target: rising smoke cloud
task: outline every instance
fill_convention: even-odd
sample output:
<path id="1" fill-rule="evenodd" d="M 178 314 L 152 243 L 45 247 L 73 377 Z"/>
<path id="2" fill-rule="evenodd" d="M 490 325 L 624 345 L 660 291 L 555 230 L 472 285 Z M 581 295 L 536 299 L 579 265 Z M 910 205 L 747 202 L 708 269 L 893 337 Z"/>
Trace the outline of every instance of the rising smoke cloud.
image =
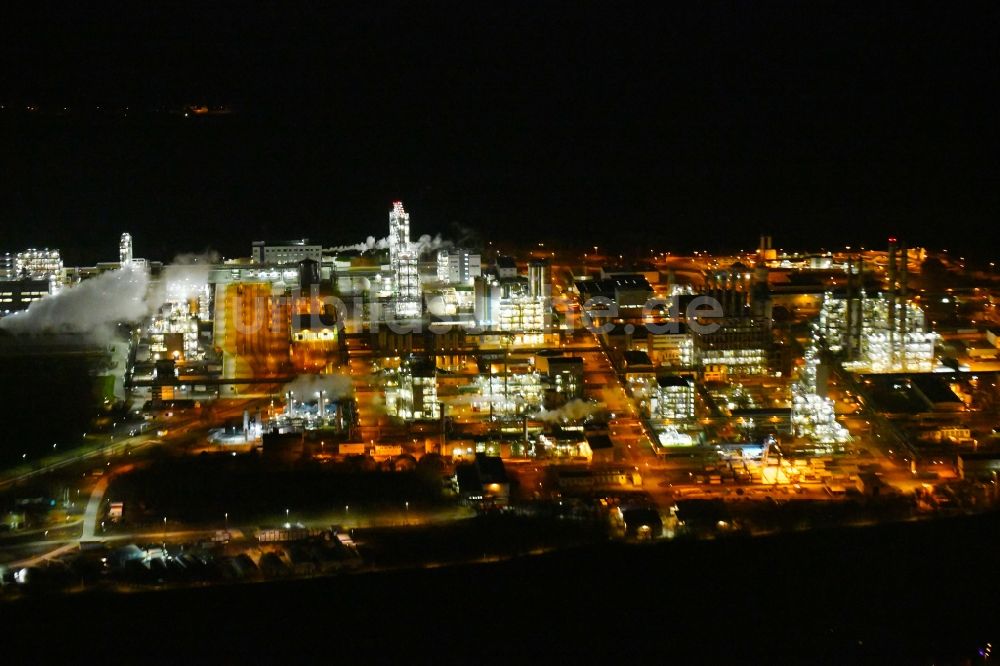
<path id="1" fill-rule="evenodd" d="M 27 309 L 0 319 L 0 329 L 16 334 L 73 333 L 88 335 L 100 340 L 108 339 L 112 336 L 114 327 L 118 322 L 137 322 L 150 313 L 152 309 L 147 297 L 149 282 L 148 274 L 140 268 L 125 268 L 108 272 L 31 303 Z"/>
<path id="2" fill-rule="evenodd" d="M 454 243 L 443 238 L 441 234 L 434 235 L 424 234 L 415 241 L 411 242 L 414 251 L 419 255 L 434 251 L 453 247 Z M 367 252 L 388 249 L 389 245 L 388 237 L 376 240 L 374 236 L 369 236 L 364 242 L 335 247 L 331 251 L 352 251 Z"/>
<path id="3" fill-rule="evenodd" d="M 366 252 L 376 250 L 383 250 L 388 248 L 388 237 L 376 240 L 374 236 L 368 236 L 366 241 L 350 245 L 339 246 L 331 248 L 334 251 L 352 251 Z"/>
<path id="4" fill-rule="evenodd" d="M 333 401 L 352 396 L 352 382 L 349 376 L 342 374 L 303 374 L 283 387 L 283 392 L 292 391 L 295 395 L 297 400 L 303 400 L 307 402 L 314 400 L 319 391 L 325 391 L 327 399 Z"/>
<path id="5" fill-rule="evenodd" d="M 200 253 L 187 253 L 178 255 L 171 264 L 164 268 L 162 281 L 165 286 L 167 295 L 174 299 L 190 298 L 198 293 L 208 282 L 211 265 L 219 263 L 220 259 L 218 252 L 210 250 Z"/>
<path id="6" fill-rule="evenodd" d="M 550 410 L 543 409 L 539 412 L 533 415 L 532 418 L 550 423 L 560 423 L 570 421 L 580 421 L 604 409 L 605 403 L 595 403 L 587 402 L 581 399 L 574 399 L 569 401 L 558 409 Z"/>
<path id="7" fill-rule="evenodd" d="M 18 335 L 69 333 L 87 336 L 99 342 L 109 341 L 118 322 L 136 323 L 158 310 L 167 297 L 179 300 L 193 296 L 207 284 L 211 265 L 219 261 L 219 255 L 213 251 L 177 255 L 173 263 L 164 268 L 158 289 L 152 289 L 148 272 L 140 266 L 126 266 L 120 269 L 107 272 L 31 303 L 28 309 L 0 319 L 0 329 Z"/>
<path id="8" fill-rule="evenodd" d="M 440 233 L 432 237 L 427 234 L 423 234 L 414 244 L 416 251 L 421 255 L 425 253 L 442 249 L 447 249 L 453 247 L 453 242 L 443 239 Z"/>

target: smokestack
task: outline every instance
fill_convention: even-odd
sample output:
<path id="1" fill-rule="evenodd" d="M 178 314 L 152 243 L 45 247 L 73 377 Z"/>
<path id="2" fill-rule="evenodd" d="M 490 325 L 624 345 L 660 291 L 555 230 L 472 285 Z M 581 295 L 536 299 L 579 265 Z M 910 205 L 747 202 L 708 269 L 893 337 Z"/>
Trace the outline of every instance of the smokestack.
<path id="1" fill-rule="evenodd" d="M 900 305 L 901 307 L 905 305 L 908 294 L 908 249 L 904 241 L 900 246 L 899 273 L 899 283 Z M 905 322 L 905 311 L 901 311 L 900 315 Z"/>
<path id="2" fill-rule="evenodd" d="M 856 300 L 857 306 L 857 310 L 855 318 L 855 338 L 857 345 L 856 350 L 860 349 L 863 326 L 864 310 L 864 303 L 866 296 L 864 289 L 864 262 L 863 257 L 859 256 L 858 260 L 857 281 L 857 295 Z"/>
<path id="3" fill-rule="evenodd" d="M 729 316 L 735 316 L 737 311 L 738 297 L 738 283 L 739 275 L 730 271 L 727 276 L 727 296 Z"/>
<path id="4" fill-rule="evenodd" d="M 888 325 L 889 337 L 890 359 L 891 364 L 895 364 L 895 341 L 896 319 L 896 289 L 897 281 L 896 258 L 896 238 L 889 238 L 888 255 L 888 264 L 887 268 L 888 278 L 887 294 L 888 302 Z"/>
<path id="5" fill-rule="evenodd" d="M 742 273 L 735 273 L 732 278 L 732 283 L 731 287 L 732 291 L 731 302 L 731 306 L 733 310 L 733 316 L 739 316 L 742 312 L 743 292 L 742 277 Z"/>
<path id="6" fill-rule="evenodd" d="M 908 250 L 904 241 L 901 245 L 900 288 L 899 338 L 900 342 L 901 363 L 904 369 L 906 368 L 906 347 L 908 286 Z"/>
<path id="7" fill-rule="evenodd" d="M 441 429 L 440 434 L 440 443 L 439 454 L 444 456 L 447 444 L 447 432 L 446 409 L 447 406 L 444 402 L 439 403 L 440 411 L 440 425 Z"/>
<path id="8" fill-rule="evenodd" d="M 326 411 L 325 390 L 319 390 L 319 402 L 318 406 L 319 416 L 320 419 L 325 419 L 326 415 Z"/>
<path id="9" fill-rule="evenodd" d="M 844 344 L 845 356 L 846 360 L 853 360 L 853 322 L 852 318 L 853 312 L 853 261 L 852 257 L 848 256 L 847 261 L 846 303 L 846 322 Z"/>
<path id="10" fill-rule="evenodd" d="M 332 418 L 333 426 L 339 431 L 343 430 L 342 420 L 343 418 L 343 400 L 334 400 L 331 406 L 332 412 Z"/>
<path id="11" fill-rule="evenodd" d="M 286 401 L 287 407 L 286 412 L 289 417 L 294 416 L 294 394 L 291 390 L 286 393 Z"/>

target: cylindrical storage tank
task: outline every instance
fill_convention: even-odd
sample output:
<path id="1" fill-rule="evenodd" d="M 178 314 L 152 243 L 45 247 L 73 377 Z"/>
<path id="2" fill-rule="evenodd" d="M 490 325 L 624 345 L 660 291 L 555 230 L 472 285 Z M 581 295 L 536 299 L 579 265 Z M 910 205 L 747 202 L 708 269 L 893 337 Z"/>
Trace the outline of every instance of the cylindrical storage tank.
<path id="1" fill-rule="evenodd" d="M 315 260 L 309 259 L 305 259 L 299 263 L 299 286 L 302 291 L 308 292 L 311 287 L 315 285 L 319 285 L 321 277 L 319 264 Z"/>
<path id="2" fill-rule="evenodd" d="M 529 288 L 529 292 L 532 297 L 548 297 L 551 291 L 548 262 L 543 260 L 537 260 L 529 263 L 528 268 Z"/>

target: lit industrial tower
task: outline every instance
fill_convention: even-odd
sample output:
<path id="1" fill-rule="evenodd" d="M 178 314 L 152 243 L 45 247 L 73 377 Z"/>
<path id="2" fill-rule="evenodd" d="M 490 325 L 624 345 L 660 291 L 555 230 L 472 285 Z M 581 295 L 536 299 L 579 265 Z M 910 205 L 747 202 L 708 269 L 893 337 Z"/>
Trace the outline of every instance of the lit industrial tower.
<path id="1" fill-rule="evenodd" d="M 401 201 L 396 201 L 390 214 L 389 247 L 390 266 L 393 276 L 393 289 L 395 301 L 395 317 L 416 317 L 420 315 L 420 289 L 415 250 L 410 242 L 409 227 L 409 215 L 405 210 Z"/>
<path id="2" fill-rule="evenodd" d="M 126 232 L 121 235 L 120 242 L 120 264 L 122 267 L 131 265 L 133 261 L 133 247 L 132 238 L 130 234 Z"/>

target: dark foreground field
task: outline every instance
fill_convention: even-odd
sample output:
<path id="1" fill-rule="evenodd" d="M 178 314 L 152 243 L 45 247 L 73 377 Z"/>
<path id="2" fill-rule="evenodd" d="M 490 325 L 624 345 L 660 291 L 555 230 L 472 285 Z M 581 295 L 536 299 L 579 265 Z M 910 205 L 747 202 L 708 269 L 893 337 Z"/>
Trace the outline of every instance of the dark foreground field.
<path id="1" fill-rule="evenodd" d="M 1000 514 L 935 522 L 799 533 L 767 538 L 665 543 L 646 546 L 609 544 L 502 563 L 336 577 L 327 579 L 121 595 L 87 594 L 27 599 L 3 607 L 5 648 L 27 650 L 44 662 L 67 658 L 109 663 L 121 661 L 155 663 L 211 662 L 236 663 L 323 661 L 509 662 L 513 659 L 593 663 L 597 660 L 699 663 L 980 663 L 976 652 L 1000 637 L 998 546 L 1000 542 Z M 83 630 L 83 641 L 52 640 Z"/>

